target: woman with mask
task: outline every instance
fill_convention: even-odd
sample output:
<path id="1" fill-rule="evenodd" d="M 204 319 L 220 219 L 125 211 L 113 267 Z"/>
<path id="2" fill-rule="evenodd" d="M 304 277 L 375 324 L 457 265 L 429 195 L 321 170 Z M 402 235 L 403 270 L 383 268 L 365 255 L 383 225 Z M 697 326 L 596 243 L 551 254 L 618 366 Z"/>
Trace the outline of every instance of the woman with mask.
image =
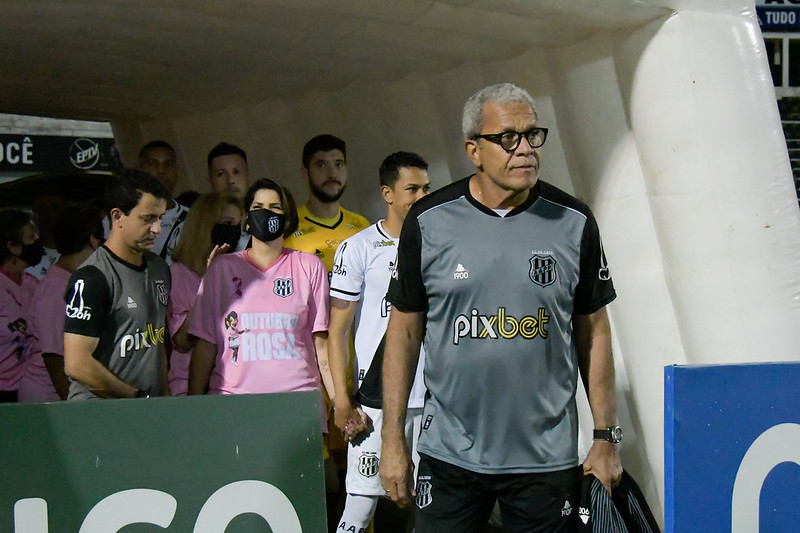
<path id="1" fill-rule="evenodd" d="M 187 317 L 194 304 L 201 279 L 212 259 L 222 254 L 234 251 L 241 235 L 241 226 L 243 215 L 242 206 L 233 195 L 222 193 L 210 193 L 197 197 L 185 220 L 179 241 L 171 256 L 173 261 L 170 267 L 172 280 L 167 319 L 169 330 L 172 334 L 172 350 L 170 356 L 169 381 L 170 391 L 173 396 L 187 395 L 189 364 L 191 353 L 191 345 L 188 335 L 189 321 Z"/>
<path id="2" fill-rule="evenodd" d="M 286 392 L 320 389 L 323 382 L 327 391 L 333 391 L 327 358 L 327 334 L 329 311 L 328 279 L 324 265 L 315 255 L 284 248 L 284 238 L 294 232 L 298 223 L 294 201 L 287 189 L 271 180 L 263 179 L 254 183 L 246 193 L 244 206 L 248 209 L 246 229 L 252 237 L 252 248 L 221 257 L 210 265 L 202 281 L 188 332 L 197 339 L 193 349 L 189 377 L 189 394 L 232 394 Z M 325 402 L 321 394 L 320 428 L 326 431 Z M 231 334 L 231 319 L 236 316 L 236 335 Z"/>
<path id="3" fill-rule="evenodd" d="M 52 232 L 53 243 L 59 255 L 57 261 L 46 270 L 34 293 L 31 308 L 31 314 L 37 336 L 37 343 L 32 357 L 26 368 L 20 388 L 19 402 L 44 402 L 66 400 L 69 390 L 69 382 L 64 369 L 64 349 L 65 295 L 71 274 L 103 243 L 103 210 L 96 206 L 67 206 L 56 216 Z"/>
<path id="4" fill-rule="evenodd" d="M 30 312 L 30 306 L 34 291 L 38 283 L 35 277 L 25 272 L 25 268 L 39 263 L 44 252 L 31 216 L 25 212 L 17 210 L 0 211 L 0 350 L 0 402 L 17 402 L 19 388 L 26 364 L 30 358 L 35 340 Z"/>

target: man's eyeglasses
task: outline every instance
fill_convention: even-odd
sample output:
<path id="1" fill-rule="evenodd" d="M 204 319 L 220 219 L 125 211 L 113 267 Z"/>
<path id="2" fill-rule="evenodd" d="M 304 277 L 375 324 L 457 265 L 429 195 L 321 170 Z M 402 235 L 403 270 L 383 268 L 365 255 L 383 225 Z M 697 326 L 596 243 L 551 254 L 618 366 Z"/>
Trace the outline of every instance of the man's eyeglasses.
<path id="1" fill-rule="evenodd" d="M 524 132 L 509 131 L 497 134 L 481 134 L 473 136 L 474 140 L 480 138 L 499 145 L 508 153 L 514 152 L 519 146 L 523 137 L 525 137 L 527 141 L 532 148 L 537 148 L 542 146 L 545 142 L 548 132 L 548 128 L 532 128 Z"/>

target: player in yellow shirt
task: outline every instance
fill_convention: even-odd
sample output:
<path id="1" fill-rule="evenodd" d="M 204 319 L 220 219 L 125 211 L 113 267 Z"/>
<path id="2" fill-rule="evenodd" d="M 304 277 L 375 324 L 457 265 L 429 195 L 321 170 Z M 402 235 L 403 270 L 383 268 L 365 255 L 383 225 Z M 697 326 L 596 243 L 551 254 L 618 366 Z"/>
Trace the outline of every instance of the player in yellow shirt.
<path id="1" fill-rule="evenodd" d="M 346 145 L 343 139 L 324 133 L 309 140 L 303 148 L 301 174 L 307 181 L 310 193 L 307 202 L 298 208 L 299 225 L 297 230 L 285 240 L 285 247 L 315 254 L 322 260 L 327 270 L 329 279 L 334 268 L 334 254 L 342 241 L 370 225 L 366 218 L 342 208 L 339 202 L 347 184 Z M 326 441 L 325 473 L 328 508 L 329 526 L 336 527 L 336 520 L 341 513 L 345 495 L 338 477 L 343 477 L 346 467 L 347 444 L 330 416 L 329 421 L 329 431 Z M 354 349 L 351 335 L 350 350 L 350 366 L 354 365 Z M 352 378 L 348 384 L 352 387 Z"/>
<path id="2" fill-rule="evenodd" d="M 346 145 L 344 141 L 332 135 L 325 134 L 313 138 L 304 145 L 301 173 L 308 183 L 310 194 L 306 203 L 298 208 L 299 228 L 286 241 L 285 245 L 290 248 L 316 254 L 325 264 L 329 277 L 334 267 L 333 262 L 334 254 L 340 242 L 348 237 L 369 226 L 367 219 L 340 206 L 339 200 L 344 192 L 347 184 Z"/>
<path id="3" fill-rule="evenodd" d="M 303 205 L 297 209 L 300 224 L 297 231 L 289 237 L 287 247 L 316 254 L 323 262 L 330 276 L 334 268 L 333 262 L 335 251 L 343 240 L 369 226 L 369 222 L 362 216 L 340 207 L 339 212 L 334 218 L 325 219 L 314 216 L 307 206 Z"/>

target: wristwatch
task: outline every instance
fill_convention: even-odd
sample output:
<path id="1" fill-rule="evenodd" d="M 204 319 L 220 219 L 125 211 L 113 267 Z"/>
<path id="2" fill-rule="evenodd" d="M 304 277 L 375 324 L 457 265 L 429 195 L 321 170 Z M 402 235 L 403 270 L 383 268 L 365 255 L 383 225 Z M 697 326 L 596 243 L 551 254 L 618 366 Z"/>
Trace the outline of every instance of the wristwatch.
<path id="1" fill-rule="evenodd" d="M 594 429 L 593 436 L 594 440 L 605 440 L 614 444 L 618 444 L 622 442 L 623 436 L 622 429 L 618 426 L 611 426 L 604 429 Z"/>
<path id="2" fill-rule="evenodd" d="M 147 392 L 140 389 L 136 391 L 135 398 L 150 398 L 150 394 Z"/>

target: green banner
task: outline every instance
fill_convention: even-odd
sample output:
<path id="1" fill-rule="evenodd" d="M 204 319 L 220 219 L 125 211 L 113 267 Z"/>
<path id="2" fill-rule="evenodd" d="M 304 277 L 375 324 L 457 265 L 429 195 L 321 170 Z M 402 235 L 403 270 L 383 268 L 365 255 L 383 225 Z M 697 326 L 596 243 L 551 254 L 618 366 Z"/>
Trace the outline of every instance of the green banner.
<path id="1" fill-rule="evenodd" d="M 18 533 L 112 533 L 116 532 L 273 533 L 325 532 L 326 527 L 319 394 L 314 391 L 302 393 L 111 400 L 28 405 L 0 405 L 0 531 Z"/>

